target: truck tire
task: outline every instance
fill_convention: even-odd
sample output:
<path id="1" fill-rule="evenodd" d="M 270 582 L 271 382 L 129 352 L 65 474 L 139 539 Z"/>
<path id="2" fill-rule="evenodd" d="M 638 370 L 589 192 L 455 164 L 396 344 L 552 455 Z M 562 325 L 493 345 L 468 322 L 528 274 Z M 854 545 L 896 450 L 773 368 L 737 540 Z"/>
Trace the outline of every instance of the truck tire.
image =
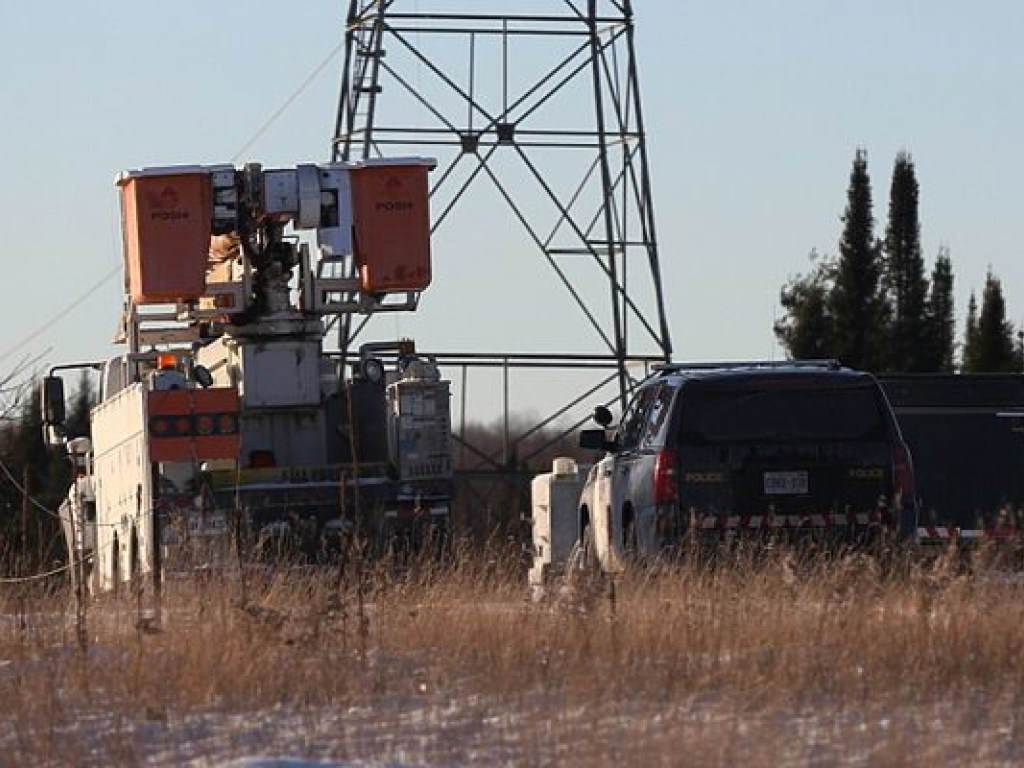
<path id="1" fill-rule="evenodd" d="M 582 528 L 579 544 L 579 552 L 577 568 L 582 581 L 594 582 L 601 579 L 603 572 L 597 550 L 593 526 L 588 523 Z"/>
<path id="2" fill-rule="evenodd" d="M 623 542 L 622 551 L 625 560 L 629 562 L 637 562 L 640 558 L 640 554 L 636 521 L 632 509 L 628 508 L 623 515 Z"/>

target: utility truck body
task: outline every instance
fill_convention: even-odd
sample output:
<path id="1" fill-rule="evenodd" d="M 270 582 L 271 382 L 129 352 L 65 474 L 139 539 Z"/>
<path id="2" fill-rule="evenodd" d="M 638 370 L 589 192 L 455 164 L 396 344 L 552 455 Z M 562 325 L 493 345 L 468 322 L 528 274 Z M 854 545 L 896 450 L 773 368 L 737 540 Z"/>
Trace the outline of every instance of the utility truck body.
<path id="1" fill-rule="evenodd" d="M 104 591 L 148 573 L 158 582 L 166 568 L 205 567 L 233 556 L 243 559 L 285 555 L 311 563 L 337 556 L 357 538 L 380 553 L 401 539 L 402 547 L 442 547 L 447 534 L 452 475 L 449 388 L 435 363 L 418 355 L 411 340 L 365 342 L 353 349 L 354 333 L 337 333 L 338 349 L 328 350 L 329 333 L 358 316 L 415 309 L 431 278 L 427 174 L 434 161 L 410 158 L 268 169 L 258 166 L 190 166 L 129 171 L 119 175 L 125 253 L 124 310 L 116 340 L 125 350 L 107 361 L 54 367 L 43 384 L 44 426 L 49 443 L 66 445 L 76 467 L 76 480 L 61 511 L 77 575 L 94 590 Z M 67 435 L 61 371 L 85 366 L 100 372 L 99 400 L 90 413 L 89 435 Z M 301 236 L 315 230 L 315 252 Z"/>

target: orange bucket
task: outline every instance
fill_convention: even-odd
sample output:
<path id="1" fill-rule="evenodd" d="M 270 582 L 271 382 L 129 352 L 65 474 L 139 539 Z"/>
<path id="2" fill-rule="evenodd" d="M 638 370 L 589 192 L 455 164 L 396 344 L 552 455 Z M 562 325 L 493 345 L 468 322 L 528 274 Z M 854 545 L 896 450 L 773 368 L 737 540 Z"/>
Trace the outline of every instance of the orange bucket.
<path id="1" fill-rule="evenodd" d="M 364 293 L 374 294 L 425 290 L 431 280 L 429 198 L 427 175 L 432 164 L 420 163 L 369 164 L 352 169 L 350 173 L 355 238 L 354 254 L 359 266 L 361 289 Z"/>
<path id="2" fill-rule="evenodd" d="M 123 233 L 128 287 L 132 299 L 140 303 L 160 303 L 197 299 L 205 294 L 205 277 L 210 243 L 212 211 L 209 174 L 199 168 L 179 171 L 132 171 L 122 174 L 117 181 L 121 191 Z"/>

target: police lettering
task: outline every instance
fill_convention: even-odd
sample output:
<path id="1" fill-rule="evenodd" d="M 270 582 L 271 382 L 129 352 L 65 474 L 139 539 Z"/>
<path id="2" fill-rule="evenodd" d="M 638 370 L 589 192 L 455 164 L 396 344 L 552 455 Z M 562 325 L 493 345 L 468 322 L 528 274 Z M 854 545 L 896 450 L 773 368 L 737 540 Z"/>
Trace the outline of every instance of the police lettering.
<path id="1" fill-rule="evenodd" d="M 413 209 L 413 203 L 410 201 L 380 201 L 376 203 L 376 211 L 386 211 L 395 212 L 409 210 Z"/>

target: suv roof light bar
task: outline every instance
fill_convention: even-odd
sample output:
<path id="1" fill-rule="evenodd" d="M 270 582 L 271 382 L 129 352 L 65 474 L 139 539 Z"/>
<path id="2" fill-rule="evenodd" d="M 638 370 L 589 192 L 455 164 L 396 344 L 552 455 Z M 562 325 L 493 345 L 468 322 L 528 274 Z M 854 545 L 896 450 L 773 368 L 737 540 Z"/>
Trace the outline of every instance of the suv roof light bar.
<path id="1" fill-rule="evenodd" d="M 836 359 L 804 359 L 802 360 L 768 361 L 741 361 L 665 363 L 652 366 L 653 371 L 663 371 L 706 370 L 748 368 L 817 368 L 833 370 L 837 370 L 842 367 L 840 361 Z"/>

